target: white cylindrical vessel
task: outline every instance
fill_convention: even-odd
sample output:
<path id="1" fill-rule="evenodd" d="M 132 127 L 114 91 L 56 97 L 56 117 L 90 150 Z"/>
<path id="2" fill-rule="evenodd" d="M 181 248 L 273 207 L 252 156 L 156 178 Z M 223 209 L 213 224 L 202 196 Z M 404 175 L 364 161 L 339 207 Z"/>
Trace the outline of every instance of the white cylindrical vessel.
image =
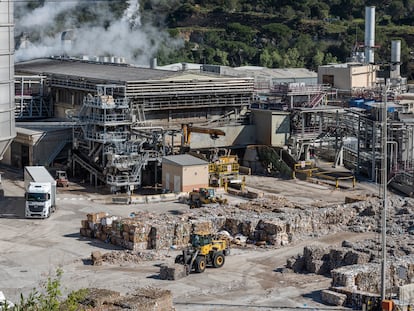
<path id="1" fill-rule="evenodd" d="M 399 40 L 392 40 L 391 43 L 391 62 L 394 63 L 400 63 L 401 61 L 401 41 Z"/>
<path id="2" fill-rule="evenodd" d="M 14 111 L 15 107 L 14 90 L 14 30 L 13 7 L 13 0 L 4 0 L 0 2 L 0 158 L 1 160 L 7 148 L 10 144 L 12 140 L 16 135 L 15 128 L 15 120 Z"/>
<path id="3" fill-rule="evenodd" d="M 374 57 L 375 35 L 375 6 L 370 6 L 365 8 L 365 43 L 364 41 L 365 49 L 365 58 L 367 63 L 374 63 Z"/>

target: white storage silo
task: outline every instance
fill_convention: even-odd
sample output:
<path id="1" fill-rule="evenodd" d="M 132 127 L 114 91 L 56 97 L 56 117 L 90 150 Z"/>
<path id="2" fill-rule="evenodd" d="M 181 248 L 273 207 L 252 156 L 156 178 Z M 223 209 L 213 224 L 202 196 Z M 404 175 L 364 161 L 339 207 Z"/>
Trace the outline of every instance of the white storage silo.
<path id="1" fill-rule="evenodd" d="M 1 160 L 7 148 L 16 134 L 15 130 L 14 107 L 15 109 L 14 90 L 14 30 L 13 7 L 13 0 L 4 0 L 0 2 L 0 158 Z"/>
<path id="2" fill-rule="evenodd" d="M 370 64 L 374 63 L 374 57 L 375 35 L 375 6 L 369 6 L 365 8 L 365 43 L 364 41 L 365 49 L 365 57 L 366 63 L 370 63 Z"/>

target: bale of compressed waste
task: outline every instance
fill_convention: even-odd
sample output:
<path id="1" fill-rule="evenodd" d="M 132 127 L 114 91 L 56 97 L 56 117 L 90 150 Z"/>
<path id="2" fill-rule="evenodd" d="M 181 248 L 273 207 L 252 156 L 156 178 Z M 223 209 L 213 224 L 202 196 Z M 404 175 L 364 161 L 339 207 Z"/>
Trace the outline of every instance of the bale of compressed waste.
<path id="1" fill-rule="evenodd" d="M 177 280 L 183 278 L 187 276 L 187 270 L 186 266 L 178 264 L 168 265 L 164 264 L 160 266 L 160 276 L 159 274 L 160 279 L 165 280 Z"/>

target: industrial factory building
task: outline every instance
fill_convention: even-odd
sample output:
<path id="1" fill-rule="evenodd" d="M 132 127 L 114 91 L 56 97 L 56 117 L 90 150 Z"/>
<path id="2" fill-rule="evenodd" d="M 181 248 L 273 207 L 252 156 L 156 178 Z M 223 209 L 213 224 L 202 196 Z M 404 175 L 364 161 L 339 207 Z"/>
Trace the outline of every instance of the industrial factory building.
<path id="1" fill-rule="evenodd" d="M 62 126 L 53 122 L 40 122 L 36 123 L 17 123 L 16 132 L 16 136 L 11 145 L 4 154 L 3 163 L 18 168 L 22 168 L 26 166 L 40 165 L 51 166 L 55 161 L 66 162 L 70 153 L 72 138 L 72 127 Z"/>
<path id="2" fill-rule="evenodd" d="M 379 70 L 379 66 L 370 64 L 352 63 L 346 63 L 344 64 L 336 64 L 320 66 L 318 70 L 318 79 L 319 83 L 329 85 L 337 89 L 344 90 L 375 88 L 377 81 L 377 71 Z"/>
<path id="3" fill-rule="evenodd" d="M 178 193 L 179 192 L 189 192 L 195 189 L 209 187 L 209 175 L 208 162 L 187 154 L 183 154 L 181 155 L 173 155 L 164 157 L 162 161 L 162 185 L 164 189 Z"/>
<path id="4" fill-rule="evenodd" d="M 48 99 L 54 112 L 54 118 L 74 123 L 73 150 L 70 160 L 73 169 L 89 173 L 87 177 L 93 184 L 106 183 L 114 191 L 139 188 L 146 177 L 149 183 L 155 183 L 156 170 L 161 164 L 163 156 L 178 152 L 181 145 L 181 124 L 196 124 L 210 128 L 220 128 L 227 134 L 212 141 L 210 137 L 199 133 L 194 133 L 192 147 L 199 148 L 238 146 L 255 142 L 254 128 L 251 124 L 249 108 L 253 99 L 253 78 L 243 78 L 225 77 L 202 73 L 174 72 L 129 66 L 122 64 L 97 63 L 66 59 L 42 59 L 16 64 L 15 69 L 19 77 L 33 76 L 32 81 L 46 76 L 44 87 L 39 88 Z M 29 106 L 32 111 L 42 111 L 32 99 Z M 25 116 L 29 114 L 24 112 L 18 112 Z"/>
<path id="5" fill-rule="evenodd" d="M 407 88 L 406 79 L 400 76 L 400 41 L 392 41 L 389 71 L 386 75 L 374 61 L 375 39 L 375 7 L 367 7 L 364 52 L 355 51 L 348 63 L 320 66 L 317 73 L 304 69 L 270 69 L 259 67 L 228 68 L 224 66 L 184 64 L 171 71 L 157 69 L 156 63 L 148 68 L 131 66 L 108 57 L 100 59 L 59 57 L 33 60 L 20 63 L 1 72 L 4 81 L 15 80 L 15 87 L 11 82 L 0 84 L 8 98 L 0 97 L 1 138 L 0 143 L 0 155 L 3 155 L 15 134 L 13 112 L 19 122 L 17 137 L 7 152 L 3 162 L 18 167 L 30 164 L 51 165 L 57 161 L 71 169 L 71 173 L 96 185 L 105 183 L 112 192 L 124 191 L 130 192 L 143 186 L 161 183 L 170 191 L 184 190 L 184 175 L 180 177 L 180 185 L 161 171 L 162 164 L 169 163 L 168 157 L 194 149 L 200 150 L 205 156 L 205 160 L 211 163 L 221 155 L 237 155 L 242 163 L 261 162 L 254 166 L 270 169 L 277 167 L 287 155 L 295 162 L 322 159 L 333 162 L 335 166 L 344 166 L 359 174 L 364 174 L 374 181 L 378 181 L 378 169 L 381 163 L 383 149 L 387 149 L 390 183 L 403 183 L 413 186 L 413 120 L 410 116 L 411 98 L 405 92 Z M 260 150 L 261 145 L 270 147 L 269 154 L 263 157 L 257 155 L 243 161 L 244 150 Z M 384 124 L 382 111 L 385 106 L 387 111 L 388 147 L 381 146 Z M 9 46 L 3 62 L 11 62 L 13 49 Z M 32 127 L 35 121 L 48 122 L 39 128 Z M 222 186 L 222 181 L 209 177 Z M 385 85 L 390 93 L 384 93 Z"/>

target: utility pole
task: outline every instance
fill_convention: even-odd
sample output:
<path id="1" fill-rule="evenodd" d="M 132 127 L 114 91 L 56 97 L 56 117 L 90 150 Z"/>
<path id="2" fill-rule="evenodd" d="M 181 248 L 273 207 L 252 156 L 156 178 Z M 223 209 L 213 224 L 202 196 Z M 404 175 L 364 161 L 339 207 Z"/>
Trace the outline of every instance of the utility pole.
<path id="1" fill-rule="evenodd" d="M 381 217 L 381 240 L 382 250 L 381 273 L 381 300 L 384 301 L 386 297 L 386 257 L 387 253 L 386 246 L 386 233 L 387 229 L 386 225 L 387 209 L 387 148 L 387 80 L 385 77 L 385 82 L 384 97 L 381 117 L 382 117 L 381 123 L 382 125 L 382 139 L 381 143 L 382 155 L 382 159 L 381 163 L 383 195 L 382 194 L 383 203 Z"/>

